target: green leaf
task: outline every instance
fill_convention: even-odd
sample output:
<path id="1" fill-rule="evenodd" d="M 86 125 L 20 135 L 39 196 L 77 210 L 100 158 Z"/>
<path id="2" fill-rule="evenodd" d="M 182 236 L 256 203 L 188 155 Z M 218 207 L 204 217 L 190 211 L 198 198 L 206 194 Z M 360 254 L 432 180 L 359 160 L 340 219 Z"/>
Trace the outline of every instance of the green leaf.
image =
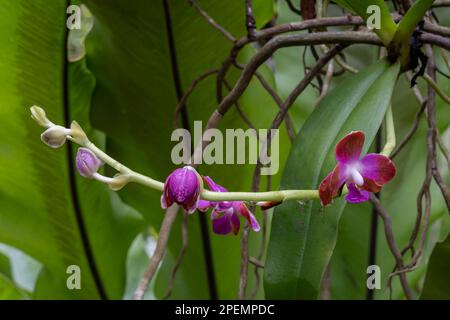
<path id="1" fill-rule="evenodd" d="M 363 130 L 366 135 L 364 151 L 368 149 L 380 126 L 390 101 L 390 97 L 399 71 L 399 64 L 390 66 L 383 60 L 347 79 L 332 91 L 312 113 L 298 135 L 285 168 L 281 185 L 281 189 L 317 189 L 320 182 L 335 165 L 334 146 L 344 135 L 353 130 Z M 336 242 L 338 222 L 346 201 L 338 198 L 332 206 L 322 209 L 318 201 L 304 203 L 288 202 L 275 208 L 265 270 L 265 290 L 267 298 L 299 298 L 314 299 L 318 297 L 321 280 L 334 248 Z"/>
<path id="2" fill-rule="evenodd" d="M 374 32 L 378 35 L 385 46 L 389 44 L 393 38 L 397 28 L 397 26 L 390 14 L 389 8 L 386 5 L 384 0 L 336 0 L 335 2 L 343 7 L 351 10 L 360 16 L 366 21 L 370 16 L 367 12 L 368 7 L 372 5 L 376 5 L 380 8 L 381 28 L 379 29 L 374 29 Z"/>
<path id="3" fill-rule="evenodd" d="M 448 271 L 448 267 L 450 263 L 450 235 L 442 242 L 437 244 L 430 258 L 429 265 L 421 298 L 423 300 L 446 300 L 450 299 L 450 289 L 448 284 L 450 283 L 450 276 Z"/>
<path id="4" fill-rule="evenodd" d="M 400 47 L 400 60 L 402 61 L 402 65 L 406 65 L 409 61 L 410 39 L 413 34 L 414 30 L 420 21 L 424 18 L 426 11 L 430 8 L 434 1 L 435 0 L 417 0 L 408 10 L 398 25 L 398 27 L 393 39 L 393 43 Z"/>
<path id="5" fill-rule="evenodd" d="M 407 42 L 409 45 L 409 39 L 412 35 L 414 30 L 420 21 L 423 19 L 426 12 L 433 4 L 434 0 L 416 0 L 413 4 L 408 10 L 405 15 L 401 20 L 398 25 L 398 27 L 395 36 L 394 41 L 401 42 Z"/>
<path id="6" fill-rule="evenodd" d="M 125 262 L 127 247 L 137 234 L 140 222 L 136 217 L 136 213 L 121 205 L 117 195 L 111 195 L 106 186 L 77 178 L 73 165 L 74 150 L 68 145 L 56 150 L 50 149 L 40 141 L 39 136 L 43 130 L 31 120 L 29 110 L 31 105 L 40 105 L 46 109 L 49 117 L 55 122 L 68 125 L 72 116 L 78 118 L 91 134 L 87 119 L 90 97 L 94 83 L 92 77 L 83 72 L 83 66 L 68 66 L 66 60 L 66 17 L 67 1 L 57 0 L 50 5 L 44 0 L 33 1 L 19 0 L 12 2 L 0 2 L 0 12 L 9 12 L 0 20 L 0 44 L 2 48 L 0 55 L 0 93 L 4 107 L 0 108 L 0 172 L 2 179 L 0 190 L 0 241 L 19 249 L 41 262 L 44 267 L 38 278 L 34 295 L 39 298 L 97 298 L 101 297 L 122 298 L 125 282 Z M 68 290 L 66 283 L 68 275 L 66 271 L 69 265 L 78 265 L 81 270 L 81 290 Z"/>

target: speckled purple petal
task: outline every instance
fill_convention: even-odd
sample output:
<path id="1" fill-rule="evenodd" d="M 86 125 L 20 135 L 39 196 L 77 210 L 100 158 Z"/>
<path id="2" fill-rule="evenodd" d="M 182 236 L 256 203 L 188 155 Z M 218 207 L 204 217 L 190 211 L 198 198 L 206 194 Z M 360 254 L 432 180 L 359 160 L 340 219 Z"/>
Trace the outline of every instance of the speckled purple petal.
<path id="1" fill-rule="evenodd" d="M 232 220 L 231 220 L 233 215 L 232 212 L 230 212 L 224 213 L 221 217 L 214 209 L 211 215 L 212 219 L 213 232 L 217 234 L 225 235 L 230 233 L 232 230 Z"/>
<path id="2" fill-rule="evenodd" d="M 349 192 L 345 198 L 346 201 L 350 203 L 358 203 L 367 201 L 369 199 L 370 193 L 367 191 L 358 189 L 354 184 L 347 184 L 347 185 Z"/>
<path id="3" fill-rule="evenodd" d="M 208 209 L 214 206 L 214 203 L 206 200 L 199 200 L 198 204 L 197 209 L 202 212 L 206 212 Z"/>

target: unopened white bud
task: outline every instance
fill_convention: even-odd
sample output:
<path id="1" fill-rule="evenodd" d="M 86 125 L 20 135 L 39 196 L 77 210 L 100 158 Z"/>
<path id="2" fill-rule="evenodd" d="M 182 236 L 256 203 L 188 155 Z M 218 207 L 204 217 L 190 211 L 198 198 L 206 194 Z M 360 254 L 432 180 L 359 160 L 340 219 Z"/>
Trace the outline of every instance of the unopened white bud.
<path id="1" fill-rule="evenodd" d="M 32 119 L 41 126 L 48 128 L 54 125 L 51 121 L 49 121 L 46 115 L 46 112 L 41 108 L 37 106 L 32 106 L 30 109 Z"/>

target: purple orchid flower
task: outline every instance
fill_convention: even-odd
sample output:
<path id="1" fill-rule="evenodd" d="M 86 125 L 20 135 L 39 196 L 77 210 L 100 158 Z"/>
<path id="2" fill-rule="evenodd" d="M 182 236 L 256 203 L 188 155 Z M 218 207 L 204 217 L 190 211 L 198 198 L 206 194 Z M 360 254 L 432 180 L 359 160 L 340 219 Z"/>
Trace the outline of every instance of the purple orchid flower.
<path id="1" fill-rule="evenodd" d="M 357 203 L 367 201 L 371 192 L 379 192 L 382 186 L 388 182 L 395 176 L 396 172 L 395 166 L 389 158 L 383 155 L 371 153 L 366 155 L 360 159 L 360 155 L 364 144 L 365 136 L 363 132 L 359 131 L 352 131 L 337 143 L 335 151 L 337 164 L 333 171 L 326 176 L 319 186 L 319 195 L 323 206 L 330 204 L 332 200 L 340 191 L 345 182 L 349 191 L 345 199 L 348 203 Z"/>
<path id="2" fill-rule="evenodd" d="M 187 213 L 191 214 L 196 210 L 202 188 L 202 180 L 200 176 L 194 168 L 190 166 L 185 166 L 185 167 L 174 170 L 167 178 L 164 185 L 163 195 L 161 197 L 161 205 L 163 209 L 166 209 L 175 203 L 176 203 L 183 207 Z"/>
<path id="3" fill-rule="evenodd" d="M 76 167 L 80 175 L 87 178 L 91 178 L 98 170 L 103 163 L 92 151 L 86 148 L 79 148 L 76 157 Z"/>
<path id="4" fill-rule="evenodd" d="M 216 202 L 212 201 L 200 200 L 198 205 L 198 209 L 203 212 L 206 212 L 209 208 L 213 208 L 211 215 L 213 226 L 213 232 L 217 234 L 225 235 L 230 233 L 232 231 L 235 235 L 239 232 L 240 226 L 240 221 L 239 216 L 245 217 L 252 229 L 257 232 L 261 229 L 256 219 L 247 207 L 243 201 L 224 201 Z M 204 181 L 210 190 L 216 192 L 227 192 L 227 189 L 217 184 L 208 176 L 203 176 Z"/>

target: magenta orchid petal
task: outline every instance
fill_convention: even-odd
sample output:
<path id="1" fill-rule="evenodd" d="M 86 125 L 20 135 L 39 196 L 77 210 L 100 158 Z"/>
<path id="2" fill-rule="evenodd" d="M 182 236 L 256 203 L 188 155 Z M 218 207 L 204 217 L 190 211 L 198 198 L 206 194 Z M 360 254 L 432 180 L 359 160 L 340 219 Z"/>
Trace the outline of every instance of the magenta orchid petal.
<path id="1" fill-rule="evenodd" d="M 216 183 L 208 176 L 203 176 L 203 179 L 205 183 L 211 191 L 218 192 L 227 192 L 228 190 L 220 185 Z"/>
<path id="2" fill-rule="evenodd" d="M 353 131 L 348 134 L 341 140 L 340 140 L 336 146 L 335 152 L 337 161 L 343 163 L 350 163 L 358 161 L 364 144 L 365 136 L 362 131 Z"/>
<path id="3" fill-rule="evenodd" d="M 216 201 L 218 202 L 200 200 L 197 208 L 201 211 L 207 211 L 208 205 L 213 208 L 211 215 L 211 218 L 213 222 L 213 232 L 220 234 L 228 234 L 231 230 L 235 234 L 237 234 L 240 228 L 240 223 L 239 216 L 245 217 L 253 231 L 259 231 L 260 227 L 255 217 L 248 209 L 243 201 Z M 203 176 L 203 180 L 210 190 L 217 192 L 227 192 L 227 189 L 216 183 L 208 176 Z"/>
<path id="4" fill-rule="evenodd" d="M 259 224 L 254 216 L 243 202 L 235 202 L 233 207 L 234 207 L 235 212 L 237 212 L 247 220 L 253 231 L 257 232 L 261 229 L 260 228 Z"/>
<path id="5" fill-rule="evenodd" d="M 347 187 L 348 187 L 349 193 L 346 195 L 345 200 L 350 203 L 358 203 L 367 201 L 369 198 L 370 193 L 367 191 L 358 189 L 354 184 L 348 184 Z"/>
<path id="6" fill-rule="evenodd" d="M 198 204 L 197 209 L 202 212 L 206 212 L 208 209 L 214 206 L 214 203 L 206 200 L 199 200 Z"/>
<path id="7" fill-rule="evenodd" d="M 381 186 L 388 182 L 394 177 L 396 173 L 396 169 L 391 160 L 387 157 L 383 155 L 371 153 L 364 156 L 360 161 L 361 165 L 361 174 L 365 177 L 370 179 L 378 185 Z"/>

